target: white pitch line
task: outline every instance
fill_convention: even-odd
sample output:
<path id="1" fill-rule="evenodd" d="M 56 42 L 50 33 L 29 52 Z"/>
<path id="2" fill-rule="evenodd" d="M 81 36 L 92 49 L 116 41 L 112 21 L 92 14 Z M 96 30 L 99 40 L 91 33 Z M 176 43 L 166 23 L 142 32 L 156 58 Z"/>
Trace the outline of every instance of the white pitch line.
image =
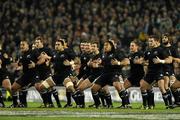
<path id="1" fill-rule="evenodd" d="M 93 118 L 91 117 L 98 118 L 115 118 L 138 119 L 143 119 L 150 120 L 154 119 L 163 120 L 170 120 L 168 119 L 175 120 L 179 120 L 180 118 L 180 114 L 178 113 L 169 113 L 171 114 L 163 113 L 149 113 L 145 114 L 137 113 L 114 112 L 80 112 L 62 111 L 2 111 L 1 110 L 0 115 L 9 116 L 32 116 L 33 114 L 33 117 L 43 117 L 41 116 L 48 117 L 84 117 Z"/>

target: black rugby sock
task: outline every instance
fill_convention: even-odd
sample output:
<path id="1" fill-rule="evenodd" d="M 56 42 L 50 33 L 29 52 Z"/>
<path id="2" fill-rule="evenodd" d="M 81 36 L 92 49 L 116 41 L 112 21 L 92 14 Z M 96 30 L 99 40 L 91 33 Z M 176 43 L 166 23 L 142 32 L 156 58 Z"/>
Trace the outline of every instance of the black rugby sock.
<path id="1" fill-rule="evenodd" d="M 2 92 L 0 90 L 0 103 L 3 105 L 0 107 L 5 107 L 5 105 L 3 99 Z"/>
<path id="2" fill-rule="evenodd" d="M 173 105 L 172 98 L 172 94 L 170 89 L 167 89 L 166 92 L 167 92 L 169 105 Z"/>
<path id="3" fill-rule="evenodd" d="M 67 103 L 69 105 L 71 105 L 71 98 L 72 94 L 73 93 L 69 92 L 66 91 Z"/>
<path id="4" fill-rule="evenodd" d="M 53 95 L 56 101 L 58 107 L 61 107 L 60 98 L 59 100 L 58 92 L 55 88 L 52 92 Z"/>
<path id="5" fill-rule="evenodd" d="M 119 95 L 122 100 L 122 105 L 124 106 L 130 103 L 129 100 L 128 94 L 126 90 L 123 90 L 119 92 Z"/>
<path id="6" fill-rule="evenodd" d="M 47 92 L 41 92 L 41 96 L 44 104 L 45 106 L 46 107 L 47 107 L 48 101 L 48 97 Z"/>
<path id="7" fill-rule="evenodd" d="M 174 100 L 175 103 L 176 104 L 180 104 L 180 91 L 178 90 L 174 90 L 176 91 L 172 91 L 173 97 L 174 95 L 174 99 L 175 101 Z"/>
<path id="8" fill-rule="evenodd" d="M 47 99 L 49 104 L 53 104 L 52 98 L 51 95 L 52 95 L 51 91 L 48 91 L 47 94 Z"/>
<path id="9" fill-rule="evenodd" d="M 85 107 L 85 97 L 84 92 L 80 92 L 78 96 L 80 103 L 81 106 L 82 104 L 82 107 Z"/>
<path id="10" fill-rule="evenodd" d="M 148 97 L 148 106 L 155 106 L 154 97 L 154 93 L 152 88 L 151 90 L 149 90 L 147 91 Z"/>
<path id="11" fill-rule="evenodd" d="M 101 103 L 100 102 L 98 93 L 92 93 L 92 96 L 94 100 L 94 102 L 97 108 Z"/>
<path id="12" fill-rule="evenodd" d="M 126 89 L 126 97 L 125 95 L 126 104 L 130 104 L 129 95 L 129 93 Z"/>
<path id="13" fill-rule="evenodd" d="M 76 104 L 76 105 L 80 105 L 80 102 L 78 97 L 79 97 L 77 93 L 76 92 L 72 94 L 72 96 Z"/>
<path id="14" fill-rule="evenodd" d="M 14 93 L 12 96 L 13 105 L 16 106 L 18 105 L 17 98 L 18 100 L 18 96 L 17 93 Z"/>
<path id="15" fill-rule="evenodd" d="M 163 93 L 162 95 L 165 105 L 165 106 L 169 106 L 168 99 L 168 94 L 167 93 Z"/>
<path id="16" fill-rule="evenodd" d="M 145 108 L 147 105 L 148 100 L 148 96 L 147 92 L 141 92 L 142 95 L 143 105 Z"/>
<path id="17" fill-rule="evenodd" d="M 107 104 L 107 107 L 111 107 L 112 105 L 112 101 L 111 96 L 112 95 L 109 94 L 105 95 L 105 99 Z"/>
<path id="18" fill-rule="evenodd" d="M 102 105 L 105 106 L 106 106 L 105 97 L 105 96 L 104 92 L 99 91 L 98 93 L 101 100 Z"/>
<path id="19" fill-rule="evenodd" d="M 26 108 L 27 106 L 27 97 L 26 99 L 27 95 L 27 90 L 23 90 L 19 92 L 19 97 L 20 103 L 22 103 Z"/>

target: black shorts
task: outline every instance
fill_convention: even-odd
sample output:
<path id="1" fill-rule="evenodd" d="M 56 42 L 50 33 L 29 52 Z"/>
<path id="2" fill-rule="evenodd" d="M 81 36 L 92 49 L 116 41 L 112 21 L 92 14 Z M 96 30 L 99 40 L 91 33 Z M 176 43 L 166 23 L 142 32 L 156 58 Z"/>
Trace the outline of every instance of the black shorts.
<path id="1" fill-rule="evenodd" d="M 143 79 L 150 84 L 152 84 L 154 81 L 158 82 L 156 81 L 163 79 L 163 75 L 164 77 L 163 73 L 147 73 Z"/>
<path id="2" fill-rule="evenodd" d="M 175 76 L 178 81 L 180 81 L 180 74 L 176 75 Z"/>
<path id="3" fill-rule="evenodd" d="M 94 69 L 96 70 L 92 70 L 89 75 L 88 78 L 91 83 L 93 83 L 95 80 L 96 79 L 101 75 L 102 75 L 102 70 L 100 69 Z"/>
<path id="4" fill-rule="evenodd" d="M 87 77 L 91 75 L 91 69 L 88 67 L 83 68 L 85 69 L 81 68 L 78 75 L 77 76 L 78 79 L 84 78 L 83 79 L 89 78 Z"/>
<path id="5" fill-rule="evenodd" d="M 95 84 L 97 84 L 101 86 L 102 87 L 104 87 L 106 85 L 111 85 L 112 87 L 114 81 L 115 82 L 119 82 L 117 81 L 121 82 L 120 81 L 119 77 L 122 76 L 120 73 L 116 72 L 112 72 L 110 73 L 104 73 L 101 75 L 100 76 L 95 82 Z"/>
<path id="6" fill-rule="evenodd" d="M 6 79 L 9 79 L 9 75 L 7 71 L 6 70 L 2 70 L 1 68 L 0 73 L 0 84 L 2 87 L 2 81 Z"/>
<path id="7" fill-rule="evenodd" d="M 174 70 L 167 70 L 169 71 L 164 71 L 163 75 L 166 76 L 175 76 Z"/>
<path id="8" fill-rule="evenodd" d="M 80 79 L 83 78 L 84 80 L 89 77 L 88 76 L 87 74 L 80 74 L 76 76 L 78 77 L 76 78 Z"/>
<path id="9" fill-rule="evenodd" d="M 68 73 L 63 73 L 65 74 L 60 73 L 59 74 L 55 74 L 52 76 L 53 80 L 56 84 L 57 85 L 63 86 L 64 79 L 68 77 L 70 74 Z"/>
<path id="10" fill-rule="evenodd" d="M 46 80 L 48 77 L 52 76 L 52 74 L 49 70 L 49 72 L 38 72 L 39 79 L 42 81 Z"/>
<path id="11" fill-rule="evenodd" d="M 93 83 L 95 80 L 96 79 L 102 74 L 98 74 L 94 73 L 95 74 L 90 75 L 88 78 L 91 83 Z"/>
<path id="12" fill-rule="evenodd" d="M 140 80 L 143 79 L 144 75 L 145 74 L 138 74 L 140 75 L 136 74 L 138 75 L 130 75 L 128 78 L 128 80 L 132 85 L 133 86 L 139 87 L 140 85 Z"/>
<path id="13" fill-rule="evenodd" d="M 20 87 L 31 86 L 35 84 L 35 83 L 40 82 L 39 76 L 36 74 L 30 74 L 26 73 L 28 74 L 24 74 L 15 82 L 18 83 L 20 85 L 22 86 Z"/>

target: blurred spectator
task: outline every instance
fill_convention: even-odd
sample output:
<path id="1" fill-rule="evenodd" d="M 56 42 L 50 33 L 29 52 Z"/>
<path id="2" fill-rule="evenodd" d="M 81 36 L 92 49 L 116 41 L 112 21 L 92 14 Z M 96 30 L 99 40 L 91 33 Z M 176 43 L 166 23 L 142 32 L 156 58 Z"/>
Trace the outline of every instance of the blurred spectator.
<path id="1" fill-rule="evenodd" d="M 57 36 L 62 36 L 65 34 L 67 35 L 66 39 L 67 39 L 69 45 L 77 47 L 82 40 L 87 39 L 92 41 L 94 40 L 99 41 L 102 45 L 104 41 L 110 37 L 117 40 L 119 48 L 126 49 L 132 39 L 139 38 L 144 42 L 146 34 L 159 34 L 166 32 L 172 32 L 174 36 L 175 42 L 180 36 L 177 32 L 180 28 L 180 7 L 179 0 L 143 0 L 139 1 L 135 0 L 80 0 L 79 1 L 75 0 L 0 0 L 0 39 L 2 42 L 4 48 L 9 54 L 15 55 L 17 51 L 17 48 L 21 39 L 27 39 L 32 42 L 37 35 L 44 35 L 47 40 L 47 44 L 51 46 Z"/>

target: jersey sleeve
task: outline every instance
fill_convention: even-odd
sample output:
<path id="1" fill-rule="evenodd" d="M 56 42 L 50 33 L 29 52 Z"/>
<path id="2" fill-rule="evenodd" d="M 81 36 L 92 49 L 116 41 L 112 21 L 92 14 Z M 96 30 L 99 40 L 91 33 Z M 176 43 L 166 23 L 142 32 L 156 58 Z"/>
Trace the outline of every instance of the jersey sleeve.
<path id="1" fill-rule="evenodd" d="M 162 48 L 158 51 L 161 53 L 160 56 L 161 54 L 160 58 L 164 59 L 172 55 L 171 54 L 168 50 L 167 50 Z"/>
<path id="2" fill-rule="evenodd" d="M 75 53 L 72 49 L 68 48 L 67 50 L 66 48 L 66 52 L 67 54 L 69 59 L 75 59 L 73 58 L 77 57 Z"/>
<path id="3" fill-rule="evenodd" d="M 118 50 L 118 52 L 117 50 L 115 54 L 118 60 L 123 60 L 124 58 L 128 58 L 128 54 L 127 56 L 124 51 L 120 50 Z"/>
<path id="4" fill-rule="evenodd" d="M 150 51 L 145 51 L 144 54 L 144 60 L 148 60 L 148 57 L 150 53 Z"/>
<path id="5" fill-rule="evenodd" d="M 172 47 L 171 51 L 172 57 L 177 58 L 179 58 L 180 56 L 177 49 L 174 47 Z"/>

